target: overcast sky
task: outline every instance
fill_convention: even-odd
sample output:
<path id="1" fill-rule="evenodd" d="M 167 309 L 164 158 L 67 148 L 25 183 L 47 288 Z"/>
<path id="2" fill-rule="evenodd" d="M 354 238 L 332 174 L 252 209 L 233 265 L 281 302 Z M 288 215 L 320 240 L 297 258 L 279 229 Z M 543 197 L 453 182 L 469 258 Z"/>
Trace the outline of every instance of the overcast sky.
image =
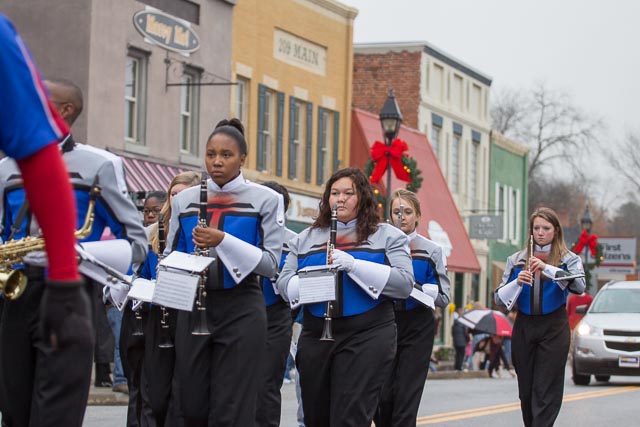
<path id="1" fill-rule="evenodd" d="M 550 89 L 567 92 L 573 98 L 574 104 L 592 116 L 602 118 L 609 129 L 608 136 L 621 138 L 627 130 L 640 130 L 640 51 L 637 46 L 640 39 L 640 1 L 630 0 L 341 0 L 360 11 L 355 21 L 354 39 L 355 43 L 398 41 L 426 41 L 489 76 L 493 79 L 492 89 L 511 88 L 527 90 L 540 81 Z"/>

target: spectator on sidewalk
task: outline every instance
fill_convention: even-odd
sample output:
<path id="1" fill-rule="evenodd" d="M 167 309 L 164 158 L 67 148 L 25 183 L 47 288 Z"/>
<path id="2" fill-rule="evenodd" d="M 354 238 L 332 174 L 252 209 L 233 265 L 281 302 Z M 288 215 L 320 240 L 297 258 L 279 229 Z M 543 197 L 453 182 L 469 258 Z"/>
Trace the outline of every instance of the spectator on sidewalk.
<path id="1" fill-rule="evenodd" d="M 454 322 L 452 328 L 452 334 L 454 347 L 456 352 L 455 357 L 454 369 L 461 372 L 465 354 L 467 344 L 470 340 L 468 330 L 459 320 L 459 316 L 463 315 L 463 309 L 459 307 L 456 311 L 458 316 Z"/>

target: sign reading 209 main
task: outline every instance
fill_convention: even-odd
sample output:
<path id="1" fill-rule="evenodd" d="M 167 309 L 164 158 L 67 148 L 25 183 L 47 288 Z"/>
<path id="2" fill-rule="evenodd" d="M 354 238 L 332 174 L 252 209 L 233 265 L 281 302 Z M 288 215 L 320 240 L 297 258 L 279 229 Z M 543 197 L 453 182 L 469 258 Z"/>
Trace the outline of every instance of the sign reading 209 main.
<path id="1" fill-rule="evenodd" d="M 190 23 L 157 10 L 144 9 L 134 14 L 133 19 L 135 28 L 144 36 L 146 40 L 158 45 L 166 49 L 183 54 L 188 54 L 197 50 L 200 46 L 199 38 L 191 27 Z"/>

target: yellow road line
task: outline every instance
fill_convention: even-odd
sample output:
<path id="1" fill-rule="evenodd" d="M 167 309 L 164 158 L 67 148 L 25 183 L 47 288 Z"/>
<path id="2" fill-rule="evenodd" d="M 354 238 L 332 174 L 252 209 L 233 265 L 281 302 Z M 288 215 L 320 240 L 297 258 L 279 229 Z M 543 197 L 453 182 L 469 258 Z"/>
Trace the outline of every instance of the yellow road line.
<path id="1" fill-rule="evenodd" d="M 509 403 L 469 409 L 418 417 L 417 421 L 417 425 L 424 425 L 477 417 L 520 410 L 520 402 Z M 602 390 L 598 390 L 572 394 L 563 396 L 563 402 L 570 402 L 578 400 L 599 397 L 640 390 L 640 386 L 628 386 L 626 387 L 614 388 Z"/>

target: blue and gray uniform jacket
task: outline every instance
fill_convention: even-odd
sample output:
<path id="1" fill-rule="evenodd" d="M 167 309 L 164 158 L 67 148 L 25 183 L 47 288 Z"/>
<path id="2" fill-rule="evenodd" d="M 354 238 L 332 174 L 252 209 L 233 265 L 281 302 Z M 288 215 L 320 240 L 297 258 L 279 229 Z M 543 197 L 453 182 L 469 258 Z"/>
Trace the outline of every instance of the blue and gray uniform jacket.
<path id="1" fill-rule="evenodd" d="M 350 275 L 339 271 L 337 298 L 332 317 L 355 316 L 371 310 L 390 298 L 406 298 L 410 292 L 413 285 L 413 274 L 407 236 L 402 232 L 390 224 L 378 224 L 376 231 L 368 237 L 365 242 L 358 243 L 356 229 L 357 222 L 354 220 L 346 224 L 338 222 L 337 235 L 335 248 L 348 253 L 356 259 L 390 266 L 389 276 L 377 299 L 373 298 L 354 281 Z M 311 266 L 325 265 L 327 260 L 327 246 L 329 239 L 329 228 L 307 228 L 289 242 L 290 252 L 277 282 L 281 295 L 286 295 L 286 289 L 291 278 L 296 275 L 299 269 Z M 315 317 L 324 317 L 326 303 L 314 303 L 306 306 L 309 312 Z"/>
<path id="2" fill-rule="evenodd" d="M 225 232 L 225 239 L 216 247 L 209 248 L 209 256 L 216 258 L 209 268 L 206 287 L 212 290 L 232 289 L 252 274 L 270 278 L 275 276 L 282 249 L 284 224 L 284 207 L 281 195 L 267 187 L 247 181 L 241 174 L 221 188 L 209 178 L 207 182 L 208 201 L 207 206 L 207 225 Z M 192 238 L 192 229 L 198 226 L 200 193 L 200 185 L 182 191 L 172 198 L 172 213 L 169 225 L 165 255 L 175 250 L 187 253 L 194 253 L 195 247 Z"/>
<path id="3" fill-rule="evenodd" d="M 415 281 L 419 288 L 422 289 L 422 285 L 427 284 L 437 285 L 438 289 L 438 295 L 435 299 L 435 305 L 438 307 L 445 307 L 449 304 L 450 298 L 450 281 L 447 274 L 445 257 L 441 246 L 434 242 L 415 232 L 408 235 Z M 404 300 L 398 300 L 394 301 L 396 311 L 407 311 L 422 305 L 412 298 Z"/>
<path id="4" fill-rule="evenodd" d="M 132 263 L 140 263 L 145 259 L 147 250 L 147 240 L 138 211 L 132 201 L 126 194 L 122 170 L 117 171 L 116 167 L 122 164 L 115 161 L 113 154 L 100 149 L 82 144 L 76 144 L 70 135 L 60 145 L 72 186 L 77 208 L 77 229 L 83 225 L 88 207 L 90 190 L 96 179 L 101 191 L 94 210 L 94 221 L 90 235 L 82 241 L 99 241 L 106 226 L 110 228 L 113 235 L 120 239 L 127 239 L 132 245 Z M 12 228 L 25 200 L 25 195 L 21 174 L 14 160 L 5 157 L 0 163 L 0 219 L 0 236 L 5 242 L 12 233 Z M 13 238 L 18 239 L 27 235 L 39 236 L 39 227 L 32 215 L 25 215 Z"/>
<path id="5" fill-rule="evenodd" d="M 267 307 L 271 306 L 280 301 L 284 301 L 284 299 L 280 297 L 280 295 L 276 294 L 274 288 L 277 275 L 273 278 L 268 278 L 264 277 L 262 281 L 264 299 Z M 289 252 L 289 241 L 298 234 L 285 227 L 284 232 L 284 238 L 278 271 L 281 271 L 284 265 L 287 256 Z"/>
<path id="6" fill-rule="evenodd" d="M 542 273 L 538 282 L 531 285 L 523 284 L 522 289 L 517 298 L 518 311 L 528 315 L 545 315 L 553 312 L 566 304 L 568 293 L 581 294 L 585 288 L 585 278 L 580 278 L 563 281 L 552 281 Z M 508 258 L 500 287 L 515 282 L 519 273 L 525 268 L 527 252 L 523 250 L 512 255 Z M 562 257 L 560 268 L 572 275 L 583 273 L 582 262 L 580 258 L 572 252 L 568 251 Z M 505 306 L 505 302 L 501 300 L 496 292 L 494 298 L 497 305 Z"/>

